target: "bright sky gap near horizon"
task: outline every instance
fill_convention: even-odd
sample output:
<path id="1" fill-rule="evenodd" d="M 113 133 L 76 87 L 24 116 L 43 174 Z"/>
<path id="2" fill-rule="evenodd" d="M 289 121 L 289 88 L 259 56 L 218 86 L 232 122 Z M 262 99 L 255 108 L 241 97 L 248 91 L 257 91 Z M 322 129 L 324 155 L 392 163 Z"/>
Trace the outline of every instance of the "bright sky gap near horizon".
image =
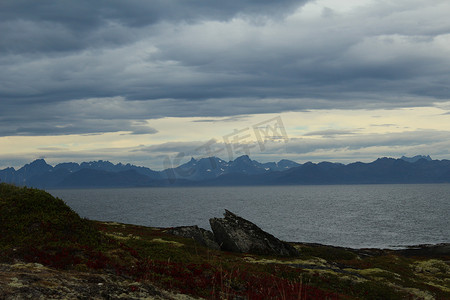
<path id="1" fill-rule="evenodd" d="M 290 159 L 300 163 L 308 161 L 367 162 L 383 156 L 397 157 L 424 154 L 436 159 L 450 159 L 450 9 L 450 0 L 372 0 L 192 1 L 144 1 L 138 0 L 60 1 L 2 0 L 0 6 L 0 169 L 8 166 L 19 167 L 37 158 L 44 158 L 51 164 L 70 161 L 78 162 L 102 159 L 145 166 L 161 170 L 165 156 L 184 152 L 187 157 L 200 155 L 194 150 L 213 139 L 221 146 L 225 135 L 280 116 L 290 141 L 269 141 L 263 151 L 256 147 L 251 148 L 250 157 L 262 162 Z M 217 156 L 227 160 L 226 153 Z"/>

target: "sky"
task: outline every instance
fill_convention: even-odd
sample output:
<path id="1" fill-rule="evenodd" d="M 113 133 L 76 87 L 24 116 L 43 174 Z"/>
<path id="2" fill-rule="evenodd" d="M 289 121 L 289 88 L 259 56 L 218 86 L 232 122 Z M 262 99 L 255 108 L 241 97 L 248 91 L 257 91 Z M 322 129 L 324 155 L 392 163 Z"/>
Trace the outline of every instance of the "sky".
<path id="1" fill-rule="evenodd" d="M 0 6 L 0 169 L 8 166 L 19 167 L 37 158 L 45 158 L 48 163 L 93 161 L 99 159 L 145 166 L 158 170 L 196 158 L 217 156 L 228 161 L 244 154 L 262 162 L 290 159 L 300 163 L 327 161 L 347 163 L 357 161 L 369 162 L 379 157 L 430 155 L 436 159 L 450 159 L 450 7 L 449 0 L 279 0 L 228 1 L 136 0 L 61 1 L 45 0 L 1 0 Z"/>

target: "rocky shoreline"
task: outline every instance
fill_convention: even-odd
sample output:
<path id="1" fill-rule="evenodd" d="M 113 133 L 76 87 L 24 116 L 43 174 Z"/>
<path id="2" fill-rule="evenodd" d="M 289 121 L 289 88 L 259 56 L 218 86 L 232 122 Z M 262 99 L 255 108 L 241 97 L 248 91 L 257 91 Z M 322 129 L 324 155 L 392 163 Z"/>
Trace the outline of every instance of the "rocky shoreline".
<path id="1" fill-rule="evenodd" d="M 223 218 L 210 219 L 211 231 L 194 226 L 167 228 L 154 228 L 123 223 L 92 221 L 81 218 L 60 200 L 42 191 L 0 184 L 0 215 L 2 222 L 0 229 L 0 299 L 205 299 L 450 299 L 450 244 L 410 246 L 403 249 L 355 249 L 308 243 L 291 243 L 282 241 L 232 212 L 226 211 Z"/>
<path id="2" fill-rule="evenodd" d="M 183 237 L 192 239 L 204 246 L 213 249 L 241 253 L 247 253 L 261 255 L 290 256 L 298 256 L 300 253 L 292 245 L 300 246 L 305 245 L 318 248 L 325 247 L 331 249 L 349 251 L 361 256 L 372 256 L 393 253 L 404 256 L 436 257 L 450 255 L 450 243 L 428 244 L 405 246 L 398 249 L 364 248 L 359 249 L 314 243 L 288 242 L 281 241 L 272 235 L 264 231 L 253 223 L 225 209 L 224 218 L 214 218 L 210 219 L 212 231 L 200 228 L 196 225 L 192 226 L 187 226 L 175 227 L 167 229 L 168 233 Z"/>
<path id="3" fill-rule="evenodd" d="M 303 256 L 306 249 L 315 254 L 326 252 L 330 257 L 334 254 L 338 256 L 352 254 L 364 259 L 383 256 L 402 257 L 418 257 L 426 263 L 416 265 L 414 270 L 427 276 L 445 275 L 444 285 L 440 286 L 444 292 L 449 293 L 449 271 L 450 244 L 446 243 L 434 245 L 418 245 L 399 250 L 383 249 L 357 249 L 310 243 L 286 243 L 275 238 L 280 248 L 276 248 L 270 244 L 266 245 L 271 253 L 275 249 L 281 250 L 281 255 L 270 253 L 259 259 L 248 254 L 261 254 L 261 240 L 257 240 L 255 232 L 273 237 L 250 226 L 251 230 L 240 235 L 238 240 L 232 245 L 244 245 L 248 251 L 243 252 L 241 248 L 225 248 L 217 243 L 213 232 L 194 226 L 184 226 L 172 228 L 157 228 L 161 232 L 193 240 L 198 244 L 217 251 L 230 251 L 245 254 L 244 261 L 255 264 L 278 264 L 319 274 L 325 272 L 336 274 L 346 278 L 364 281 L 370 278 L 359 269 L 351 269 L 347 265 L 333 262 L 329 259 L 318 257 L 305 260 L 299 258 Z M 184 294 L 176 290 L 171 291 L 147 281 L 134 280 L 128 276 L 118 275 L 108 271 L 76 270 L 63 270 L 45 266 L 39 263 L 28 263 L 19 260 L 11 263 L 0 263 L 0 299 L 4 300 L 31 299 L 158 299 L 190 300 L 199 298 Z M 443 299 L 417 289 L 407 289 L 413 299 Z M 233 221 L 237 216 L 227 210 L 223 221 Z M 123 228 L 130 225 L 104 222 L 103 224 L 115 224 L 107 226 L 119 226 Z M 374 268 L 377 273 L 390 272 Z M 267 255 L 271 255 L 272 259 L 266 259 Z M 284 256 L 287 260 L 277 260 Z M 226 238 L 231 238 L 227 233 Z M 256 243 L 256 247 L 251 243 Z"/>

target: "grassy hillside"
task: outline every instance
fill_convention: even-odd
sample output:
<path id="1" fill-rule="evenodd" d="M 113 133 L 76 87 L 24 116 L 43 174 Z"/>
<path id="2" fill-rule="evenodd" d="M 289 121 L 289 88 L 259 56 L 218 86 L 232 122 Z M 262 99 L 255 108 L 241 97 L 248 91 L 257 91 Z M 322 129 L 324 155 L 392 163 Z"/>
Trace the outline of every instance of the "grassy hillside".
<path id="1" fill-rule="evenodd" d="M 99 298 L 120 294 L 132 299 L 158 294 L 157 289 L 210 299 L 231 299 L 238 297 L 245 299 L 450 299 L 450 257 L 448 251 L 434 252 L 400 252 L 384 250 L 357 250 L 317 245 L 293 244 L 300 252 L 299 257 L 285 258 L 231 253 L 208 249 L 191 240 L 168 234 L 164 228 L 154 228 L 125 224 L 92 221 L 81 218 L 60 200 L 43 191 L 0 184 L 0 297 L 23 292 L 24 288 L 33 292 L 25 295 L 49 297 L 56 294 L 64 296 L 65 291 L 77 297 L 94 297 L 97 293 Z M 58 286 L 50 284 L 52 278 L 60 278 Z M 41 273 L 30 280 L 30 275 Z M 162 298 L 171 298 L 166 292 Z M 19 274 L 30 274 L 24 277 Z"/>
<path id="2" fill-rule="evenodd" d="M 0 228 L 0 246 L 2 250 L 7 250 L 13 247 L 17 250 L 21 248 L 32 247 L 38 248 L 55 246 L 62 247 L 75 244 L 95 247 L 101 243 L 101 235 L 91 222 L 81 218 L 73 211 L 61 200 L 52 196 L 44 191 L 22 187 L 22 188 L 2 183 L 0 186 L 0 214 L 2 221 L 2 225 Z"/>

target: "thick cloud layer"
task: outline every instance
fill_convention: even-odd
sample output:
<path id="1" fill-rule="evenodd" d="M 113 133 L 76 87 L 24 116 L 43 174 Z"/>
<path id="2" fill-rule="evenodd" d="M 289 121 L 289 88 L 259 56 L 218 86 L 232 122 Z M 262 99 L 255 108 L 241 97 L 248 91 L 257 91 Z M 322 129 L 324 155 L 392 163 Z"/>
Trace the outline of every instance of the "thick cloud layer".
<path id="1" fill-rule="evenodd" d="M 259 18 L 282 16 L 307 1 L 284 0 L 275 2 L 268 0 L 254 0 L 208 1 L 196 0 L 190 1 L 176 0 L 172 1 L 160 0 L 147 1 L 143 0 L 108 0 L 92 1 L 84 0 L 74 1 L 64 0 L 60 1 L 44 0 L 40 1 L 20 0 L 7 0 L 0 3 L 0 15 L 2 29 L 1 46 L 0 50 L 4 52 L 48 52 L 75 51 L 93 47 L 107 47 L 115 45 L 125 44 L 134 40 L 138 40 L 137 31 L 141 28 L 151 31 L 151 26 L 163 22 L 168 22 L 172 24 L 205 22 L 209 20 L 226 21 L 233 17 L 242 15 L 255 16 Z"/>
<path id="2" fill-rule="evenodd" d="M 143 120 L 168 116 L 227 116 L 313 109 L 348 108 L 360 109 L 428 106 L 450 99 L 450 2 L 445 0 L 381 1 L 321 1 L 180 1 L 110 1 L 46 1 L 7 0 L 0 2 L 0 136 L 78 134 L 126 131 L 137 133 L 153 133 L 155 129 L 142 125 Z"/>

